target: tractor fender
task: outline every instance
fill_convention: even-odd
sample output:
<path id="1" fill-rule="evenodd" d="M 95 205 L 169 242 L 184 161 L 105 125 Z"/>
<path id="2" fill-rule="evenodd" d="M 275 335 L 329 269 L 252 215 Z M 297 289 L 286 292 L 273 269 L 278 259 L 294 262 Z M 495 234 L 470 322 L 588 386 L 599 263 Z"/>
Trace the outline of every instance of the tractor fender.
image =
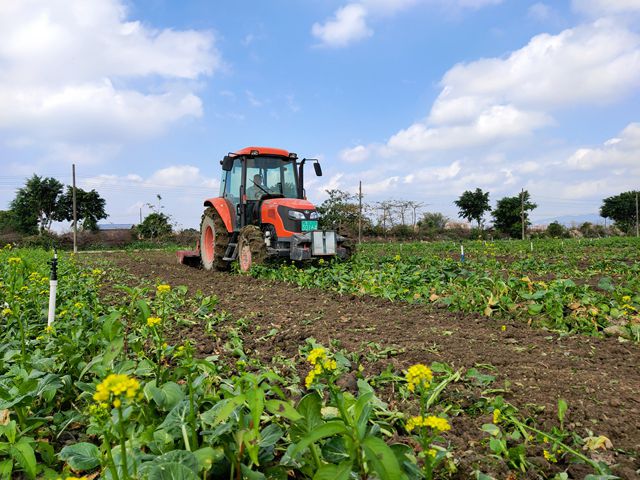
<path id="1" fill-rule="evenodd" d="M 204 207 L 211 207 L 215 208 L 217 212 L 220 216 L 223 221 L 228 232 L 234 232 L 234 226 L 235 212 L 230 202 L 226 199 L 222 197 L 214 197 L 216 198 L 211 198 L 204 201 Z"/>

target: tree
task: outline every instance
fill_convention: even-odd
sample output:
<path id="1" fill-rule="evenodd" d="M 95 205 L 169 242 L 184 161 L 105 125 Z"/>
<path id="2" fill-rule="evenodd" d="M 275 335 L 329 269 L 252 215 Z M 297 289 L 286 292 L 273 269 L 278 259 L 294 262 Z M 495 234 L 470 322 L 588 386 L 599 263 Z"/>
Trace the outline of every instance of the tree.
<path id="1" fill-rule="evenodd" d="M 62 193 L 63 188 L 63 184 L 51 177 L 42 178 L 34 174 L 31 178 L 27 180 L 26 185 L 17 191 L 16 196 L 10 205 L 10 209 L 16 220 L 16 224 L 18 231 L 28 234 L 33 234 L 39 231 L 40 233 L 49 230 L 54 219 L 59 198 Z"/>
<path id="2" fill-rule="evenodd" d="M 478 227 L 482 231 L 482 220 L 485 213 L 491 210 L 489 203 L 489 192 L 483 192 L 479 187 L 474 191 L 466 191 L 461 195 L 459 199 L 454 202 L 459 209 L 459 217 L 464 218 L 469 221 L 476 220 Z"/>
<path id="3" fill-rule="evenodd" d="M 97 222 L 108 217 L 105 211 L 105 201 L 96 190 L 87 191 L 77 188 L 76 193 L 77 220 L 85 230 L 97 231 Z M 59 199 L 55 217 L 56 221 L 73 221 L 73 188 L 68 186 L 66 192 Z"/>
<path id="4" fill-rule="evenodd" d="M 521 211 L 523 210 L 525 226 L 530 225 L 528 218 L 528 212 L 538 208 L 536 204 L 531 202 L 528 191 L 524 191 L 520 194 L 513 197 L 504 197 L 498 201 L 496 207 L 492 213 L 494 220 L 494 227 L 501 232 L 509 235 L 514 238 L 520 238 L 522 229 Z"/>
<path id="5" fill-rule="evenodd" d="M 422 219 L 417 222 L 418 227 L 421 234 L 425 234 L 429 235 L 433 234 L 438 233 L 444 230 L 449 218 L 439 212 L 424 212 Z"/>
<path id="6" fill-rule="evenodd" d="M 157 212 L 153 212 L 146 216 L 142 223 L 137 226 L 136 229 L 139 235 L 143 238 L 148 239 L 152 239 L 164 236 L 170 234 L 172 231 L 172 227 L 169 216 L 163 213 Z"/>
<path id="7" fill-rule="evenodd" d="M 357 203 L 357 196 L 338 189 L 326 190 L 329 198 L 316 208 L 321 216 L 320 222 L 323 227 L 328 228 L 340 230 L 346 229 L 352 232 L 357 231 L 359 214 L 359 207 Z"/>
<path id="8" fill-rule="evenodd" d="M 546 233 L 549 237 L 554 238 L 562 238 L 567 236 L 567 231 L 565 227 L 558 222 L 554 221 L 547 226 Z"/>
<path id="9" fill-rule="evenodd" d="M 636 224 L 636 196 L 640 193 L 636 191 L 629 191 L 610 197 L 604 199 L 600 211 L 600 215 L 605 218 L 613 219 L 616 227 L 628 234 L 633 232 Z"/>

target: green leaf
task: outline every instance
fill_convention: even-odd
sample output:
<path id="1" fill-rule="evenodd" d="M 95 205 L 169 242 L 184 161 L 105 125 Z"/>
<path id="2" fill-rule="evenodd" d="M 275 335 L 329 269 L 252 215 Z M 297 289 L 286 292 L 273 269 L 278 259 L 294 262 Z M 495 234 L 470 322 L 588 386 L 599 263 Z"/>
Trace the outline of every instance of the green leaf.
<path id="1" fill-rule="evenodd" d="M 394 453 L 386 443 L 381 438 L 369 436 L 361 443 L 364 450 L 365 456 L 370 466 L 378 475 L 380 479 L 398 480 L 402 477 L 402 473 Z"/>
<path id="2" fill-rule="evenodd" d="M 237 407 L 243 404 L 246 399 L 245 395 L 241 394 L 231 398 L 220 401 L 214 408 L 215 410 L 215 416 L 211 422 L 212 425 L 216 425 L 226 421 L 233 412 Z"/>
<path id="3" fill-rule="evenodd" d="M 565 415 L 568 408 L 568 406 L 567 402 L 563 399 L 559 399 L 558 402 L 558 417 L 561 423 L 564 421 Z"/>
<path id="4" fill-rule="evenodd" d="M 483 424 L 481 428 L 484 431 L 494 436 L 499 434 L 500 433 L 500 429 L 497 425 L 493 424 Z"/>
<path id="5" fill-rule="evenodd" d="M 280 400 L 266 400 L 266 406 L 267 410 L 273 414 L 286 418 L 292 421 L 298 421 L 304 417 L 288 402 Z"/>
<path id="6" fill-rule="evenodd" d="M 210 470 L 212 466 L 216 463 L 221 461 L 224 457 L 224 453 L 223 448 L 219 447 L 215 449 L 211 447 L 204 447 L 193 452 L 193 453 L 198 461 L 200 471 L 206 471 Z"/>
<path id="7" fill-rule="evenodd" d="M 597 285 L 598 288 L 609 292 L 613 292 L 615 289 L 611 278 L 609 277 L 602 277 L 599 281 Z"/>
<path id="8" fill-rule="evenodd" d="M 332 421 L 324 424 L 313 430 L 299 441 L 293 449 L 291 453 L 291 457 L 294 458 L 312 444 L 322 439 L 338 434 L 346 433 L 346 426 L 340 421 Z"/>
<path id="9" fill-rule="evenodd" d="M 8 460 L 1 461 L 0 464 L 0 478 L 4 479 L 7 478 L 11 478 L 12 470 L 13 472 L 13 460 L 11 459 L 6 459 Z"/>
<path id="10" fill-rule="evenodd" d="M 259 446 L 263 448 L 272 446 L 276 444 L 278 440 L 282 437 L 284 433 L 282 429 L 278 425 L 274 424 L 271 424 L 266 427 L 260 432 L 260 437 Z"/>
<path id="11" fill-rule="evenodd" d="M 151 382 L 144 386 L 144 395 L 148 400 L 152 399 L 161 410 L 168 411 L 174 407 L 185 397 L 180 386 L 173 382 L 168 382 L 164 384 L 159 388 L 152 382 Z"/>
<path id="12" fill-rule="evenodd" d="M 243 478 L 249 480 L 264 480 L 265 478 L 264 474 L 260 472 L 254 471 L 250 469 L 251 468 L 244 464 L 241 464 L 241 469 Z"/>
<path id="13" fill-rule="evenodd" d="M 543 305 L 541 304 L 534 303 L 528 305 L 528 313 L 532 315 L 536 315 L 540 313 L 543 309 Z"/>
<path id="14" fill-rule="evenodd" d="M 328 465 L 324 465 L 317 470 L 312 480 L 349 480 L 352 467 L 352 461 L 345 461 L 337 465 L 330 464 Z"/>
<path id="15" fill-rule="evenodd" d="M 66 461 L 71 468 L 76 471 L 81 471 L 92 470 L 101 464 L 101 455 L 97 446 L 93 444 L 85 442 L 65 446 L 58 455 L 61 460 Z"/>
<path id="16" fill-rule="evenodd" d="M 148 476 L 148 480 L 199 480 L 199 477 L 188 467 L 175 462 L 168 462 L 164 463 L 161 463 L 152 467 L 149 471 Z"/>
<path id="17" fill-rule="evenodd" d="M 36 469 L 37 465 L 35 455 L 33 448 L 28 441 L 23 439 L 17 443 L 11 445 L 10 451 L 11 455 L 20 466 L 29 479 L 35 479 L 37 470 Z"/>
<path id="18" fill-rule="evenodd" d="M 191 452 L 184 450 L 173 450 L 162 455 L 156 458 L 153 462 L 160 465 L 165 464 L 178 463 L 187 467 L 197 474 L 199 471 L 199 463 L 197 457 Z"/>

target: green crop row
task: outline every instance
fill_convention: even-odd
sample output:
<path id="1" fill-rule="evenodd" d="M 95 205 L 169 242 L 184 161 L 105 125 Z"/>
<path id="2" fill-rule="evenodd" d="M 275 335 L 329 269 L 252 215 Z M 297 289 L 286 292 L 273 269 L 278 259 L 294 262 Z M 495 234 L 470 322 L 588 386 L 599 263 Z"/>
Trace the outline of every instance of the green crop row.
<path id="1" fill-rule="evenodd" d="M 323 262 L 310 266 L 293 264 L 256 267 L 253 272 L 258 277 L 289 281 L 305 287 L 318 287 L 342 293 L 370 295 L 395 300 L 444 306 L 450 310 L 531 321 L 554 330 L 594 334 L 609 333 L 640 341 L 640 241 L 636 239 L 603 239 L 589 241 L 567 240 L 546 240 L 533 243 L 514 241 L 486 242 L 465 242 L 465 259 L 461 260 L 460 245 L 451 242 L 400 244 L 364 244 L 350 262 Z"/>

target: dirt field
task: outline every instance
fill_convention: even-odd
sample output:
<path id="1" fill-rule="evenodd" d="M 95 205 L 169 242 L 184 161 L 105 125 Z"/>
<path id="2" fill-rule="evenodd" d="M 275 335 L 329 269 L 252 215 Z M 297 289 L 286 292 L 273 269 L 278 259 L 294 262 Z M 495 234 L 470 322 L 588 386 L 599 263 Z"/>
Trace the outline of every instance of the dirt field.
<path id="1" fill-rule="evenodd" d="M 190 294 L 200 290 L 206 295 L 216 294 L 220 299 L 219 305 L 235 319 L 244 317 L 251 320 L 252 327 L 243 337 L 246 350 L 268 362 L 275 356 L 296 357 L 300 345 L 310 336 L 327 345 L 336 340 L 348 351 L 362 351 L 370 341 L 384 348 L 391 347 L 396 351 L 389 358 L 374 360 L 365 365 L 367 372 L 378 373 L 391 363 L 398 371 L 414 363 L 444 362 L 455 368 L 488 365 L 495 367 L 495 388 L 507 387 L 503 397 L 524 411 L 532 411 L 532 404 L 545 407 L 537 416 L 543 423 L 555 421 L 557 399 L 564 398 L 569 404 L 568 425 L 583 437 L 589 429 L 596 435 L 605 435 L 613 442 L 614 450 L 604 454 L 607 461 L 618 465 L 614 472 L 623 478 L 638 478 L 640 443 L 640 346 L 629 342 L 580 336 L 560 336 L 519 323 L 506 323 L 506 331 L 502 331 L 503 321 L 366 297 L 341 296 L 318 290 L 304 290 L 284 284 L 269 282 L 235 274 L 209 272 L 177 265 L 173 254 L 159 252 L 110 255 L 101 256 L 127 270 L 137 278 L 188 286 Z M 483 436 L 478 428 L 487 418 L 460 421 L 451 433 L 455 436 L 456 454 L 469 453 Z M 194 339 L 202 355 L 213 353 L 217 347 L 205 332 L 197 328 L 176 333 Z M 277 333 L 265 342 L 264 334 L 275 327 Z"/>

